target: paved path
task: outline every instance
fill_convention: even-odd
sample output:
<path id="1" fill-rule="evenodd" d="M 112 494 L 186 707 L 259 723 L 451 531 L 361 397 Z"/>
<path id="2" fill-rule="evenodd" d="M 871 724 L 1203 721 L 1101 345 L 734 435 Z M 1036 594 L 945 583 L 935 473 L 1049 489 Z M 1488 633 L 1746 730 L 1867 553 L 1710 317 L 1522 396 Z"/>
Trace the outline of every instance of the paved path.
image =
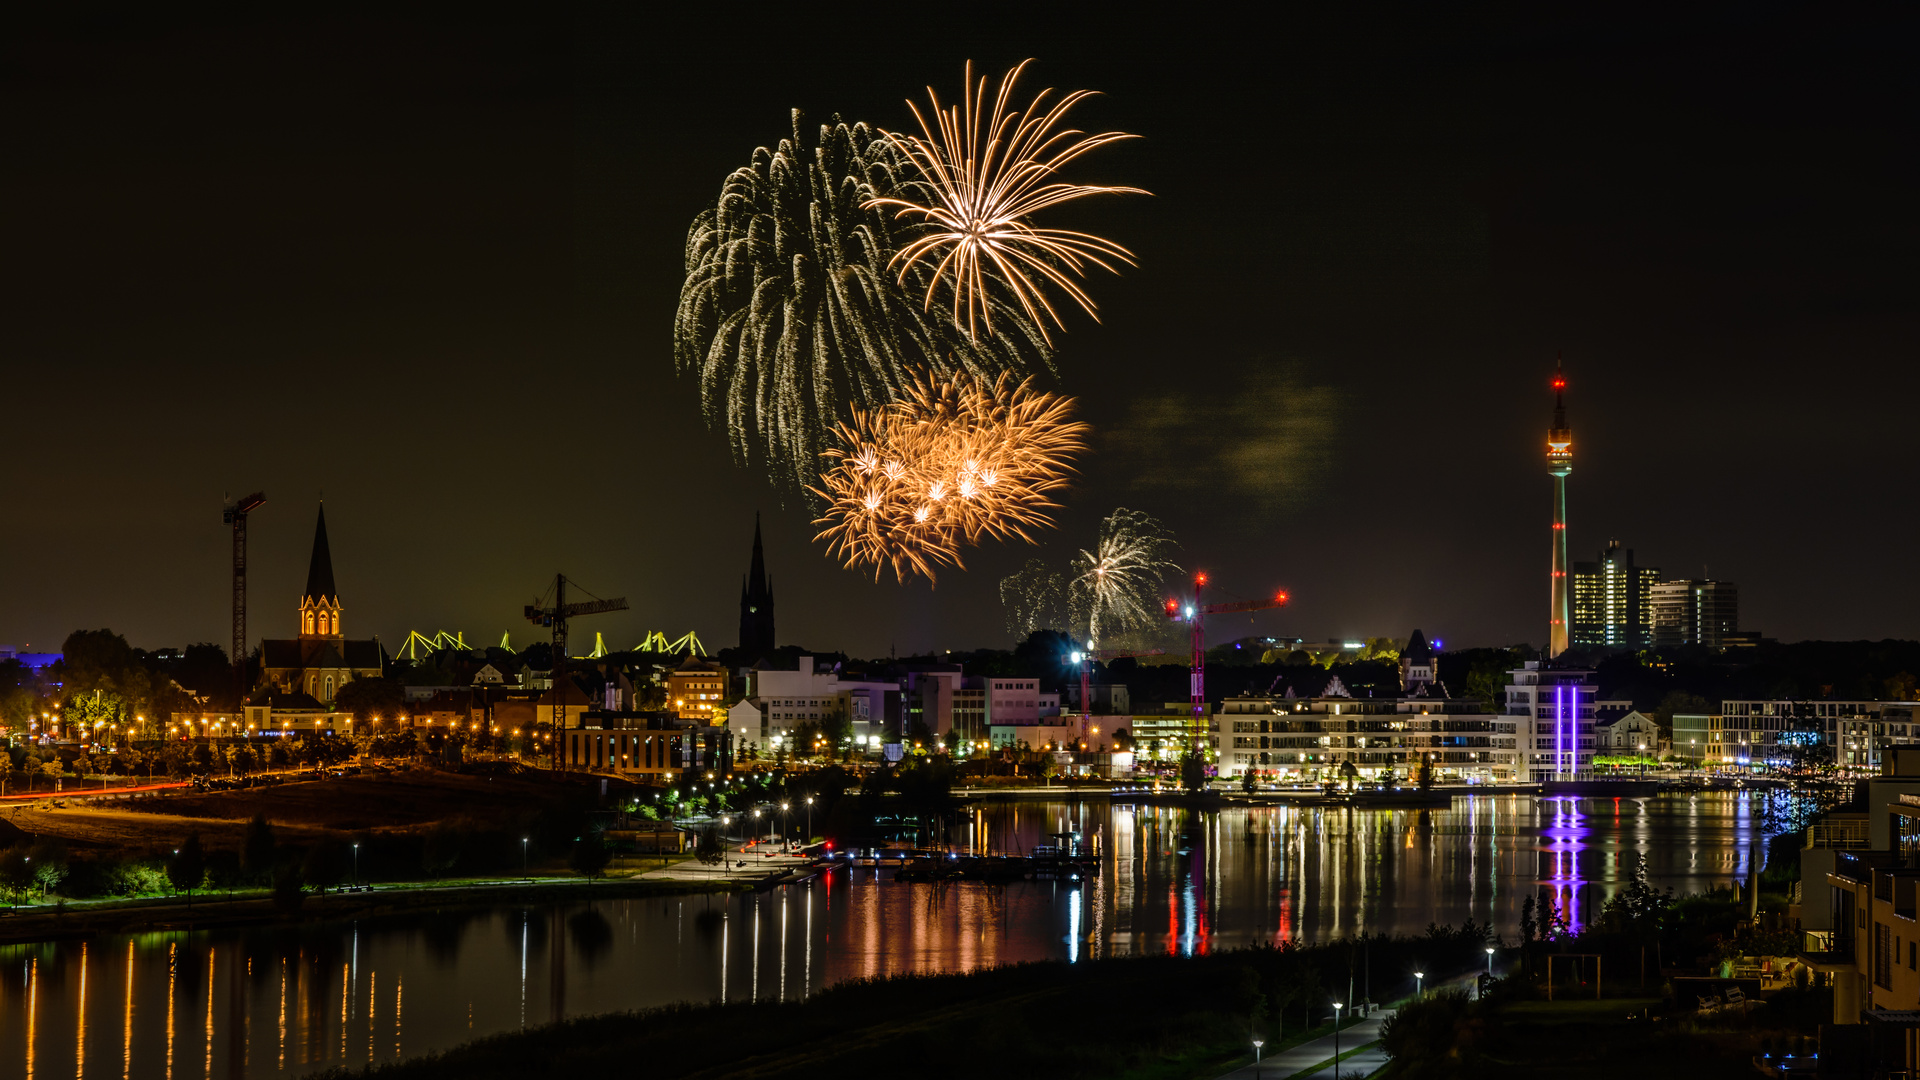
<path id="1" fill-rule="evenodd" d="M 1331 1034 L 1264 1057 L 1258 1066 L 1249 1064 L 1224 1076 L 1220 1080 L 1287 1080 L 1333 1058 L 1335 1037 Z M 1343 1025 L 1338 1034 L 1340 1050 L 1345 1053 L 1378 1040 L 1380 1025 L 1391 1012 L 1379 1009 L 1372 1016 Z M 1340 1080 L 1359 1080 L 1385 1063 L 1385 1056 L 1376 1050 L 1343 1060 L 1339 1069 Z M 1332 1080 L 1334 1070 L 1330 1067 L 1311 1074 L 1313 1080 Z"/>

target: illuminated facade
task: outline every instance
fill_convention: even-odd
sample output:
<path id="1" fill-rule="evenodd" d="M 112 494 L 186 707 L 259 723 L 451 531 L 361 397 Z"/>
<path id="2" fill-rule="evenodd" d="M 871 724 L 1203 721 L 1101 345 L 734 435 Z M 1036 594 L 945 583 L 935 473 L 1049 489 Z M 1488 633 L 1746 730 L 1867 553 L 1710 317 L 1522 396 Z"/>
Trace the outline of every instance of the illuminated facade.
<path id="1" fill-rule="evenodd" d="M 720 664 L 688 656 L 667 678 L 667 708 L 681 719 L 704 725 L 719 723 L 725 715 L 728 681 L 726 669 Z"/>
<path id="2" fill-rule="evenodd" d="M 1571 644 L 1578 646 L 1601 646 L 1628 649 L 1647 648 L 1651 643 L 1652 588 L 1661 580 L 1659 568 L 1635 566 L 1633 550 L 1624 548 L 1616 541 L 1611 541 L 1594 562 L 1575 563 L 1572 574 Z"/>
<path id="3" fill-rule="evenodd" d="M 1563 372 L 1558 365 L 1552 383 L 1555 395 L 1553 422 L 1547 437 L 1547 465 L 1554 482 L 1554 516 L 1551 533 L 1550 630 L 1547 656 L 1557 657 L 1568 648 L 1571 622 L 1571 610 L 1567 534 L 1566 479 L 1572 468 L 1572 435 L 1567 423 L 1564 402 L 1565 381 Z"/>
<path id="4" fill-rule="evenodd" d="M 281 695 L 305 695 L 321 706 L 331 702 L 339 689 L 354 678 L 380 677 L 384 671 L 384 652 L 377 639 L 351 640 L 344 637 L 340 598 L 335 584 L 323 506 L 318 515 L 306 586 L 297 609 L 299 636 L 295 639 L 268 639 L 261 642 L 262 670 L 260 690 Z M 297 703 L 288 701 L 284 708 L 297 708 Z"/>
<path id="5" fill-rule="evenodd" d="M 1523 668 L 1511 671 L 1506 693 L 1506 717 L 1512 717 L 1519 756 L 1517 780 L 1534 783 L 1583 781 L 1593 779 L 1595 692 L 1592 670 L 1548 667 L 1530 660 Z"/>
<path id="6" fill-rule="evenodd" d="M 1218 775 L 1234 779 L 1249 771 L 1265 779 L 1284 781 L 1379 780 L 1390 774 L 1404 781 L 1425 761 L 1430 764 L 1438 781 L 1503 782 L 1514 781 L 1518 754 L 1515 731 L 1519 721 L 1483 711 L 1478 702 L 1421 697 L 1383 698 L 1322 697 L 1305 699 L 1258 697 L 1226 698 L 1215 717 L 1223 739 Z"/>

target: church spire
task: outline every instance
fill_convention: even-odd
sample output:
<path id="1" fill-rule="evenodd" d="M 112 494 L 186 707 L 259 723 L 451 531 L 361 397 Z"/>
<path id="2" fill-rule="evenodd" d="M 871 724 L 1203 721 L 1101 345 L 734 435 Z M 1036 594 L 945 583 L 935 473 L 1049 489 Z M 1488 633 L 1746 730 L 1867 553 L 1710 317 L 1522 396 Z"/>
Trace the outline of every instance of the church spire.
<path id="1" fill-rule="evenodd" d="M 338 601 L 333 571 L 324 514 L 324 504 L 322 504 L 318 515 L 308 577 L 303 599 Z"/>
<path id="2" fill-rule="evenodd" d="M 743 582 L 739 644 L 751 657 L 764 657 L 775 649 L 775 633 L 773 597 L 769 577 L 766 571 L 760 516 L 757 512 L 749 571 Z"/>

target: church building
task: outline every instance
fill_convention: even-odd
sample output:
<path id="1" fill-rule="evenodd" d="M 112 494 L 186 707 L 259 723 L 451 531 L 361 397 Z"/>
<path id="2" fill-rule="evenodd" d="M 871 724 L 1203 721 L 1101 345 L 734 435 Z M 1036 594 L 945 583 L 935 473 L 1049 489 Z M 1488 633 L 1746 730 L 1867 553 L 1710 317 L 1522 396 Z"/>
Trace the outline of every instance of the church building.
<path id="1" fill-rule="evenodd" d="M 299 637 L 292 639 L 267 639 L 262 642 L 261 689 L 271 695 L 304 695 L 321 705 L 329 705 L 340 688 L 353 679 L 383 676 L 385 654 L 376 639 L 349 640 L 344 636 L 341 601 L 334 580 L 323 505 L 318 517 L 306 587 L 298 606 Z"/>

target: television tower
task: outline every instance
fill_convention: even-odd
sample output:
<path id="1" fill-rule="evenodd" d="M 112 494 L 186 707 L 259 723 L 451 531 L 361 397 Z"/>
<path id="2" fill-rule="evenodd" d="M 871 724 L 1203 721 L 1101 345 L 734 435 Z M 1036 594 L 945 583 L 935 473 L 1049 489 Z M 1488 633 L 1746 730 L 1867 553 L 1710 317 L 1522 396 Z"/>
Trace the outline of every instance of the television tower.
<path id="1" fill-rule="evenodd" d="M 1547 437 L 1547 470 L 1554 479 L 1554 517 L 1552 527 L 1549 658 L 1558 657 L 1569 647 L 1570 607 L 1568 548 L 1566 530 L 1566 479 L 1572 468 L 1572 435 L 1567 423 L 1564 401 L 1565 377 L 1558 355 L 1552 386 L 1556 396 L 1552 424 Z"/>

